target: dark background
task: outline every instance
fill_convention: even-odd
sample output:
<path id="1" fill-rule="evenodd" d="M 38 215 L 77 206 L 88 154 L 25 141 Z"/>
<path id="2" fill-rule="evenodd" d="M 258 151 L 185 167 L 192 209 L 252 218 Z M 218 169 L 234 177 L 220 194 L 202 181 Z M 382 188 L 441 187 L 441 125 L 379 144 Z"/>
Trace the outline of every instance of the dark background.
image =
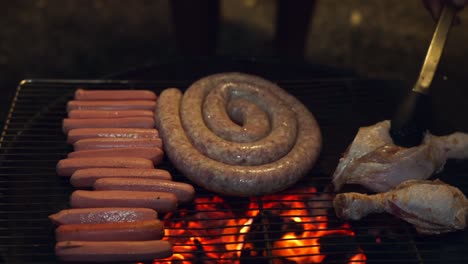
<path id="1" fill-rule="evenodd" d="M 135 67 L 158 63 L 166 70 L 171 67 L 177 72 L 178 68 L 191 62 L 177 47 L 169 0 L 30 0 L 8 1 L 3 0 L 0 10 L 0 58 L 1 118 L 3 120 L 17 85 L 22 79 L 39 78 L 74 78 L 85 79 L 98 78 Z M 330 66 L 355 72 L 362 78 L 372 78 L 402 80 L 402 86 L 394 89 L 408 89 L 415 82 L 424 58 L 435 24 L 420 0 L 397 1 L 389 0 L 319 0 L 309 23 L 310 29 L 306 37 L 306 47 L 303 59 L 306 63 Z M 220 5 L 220 21 L 215 56 L 222 58 L 277 58 L 273 46 L 277 2 L 270 0 L 221 0 Z M 437 109 L 443 109 L 443 115 L 453 115 L 465 112 L 468 92 L 465 86 L 468 79 L 468 10 L 460 12 L 462 23 L 452 30 L 434 85 Z M 170 75 L 156 71 L 153 79 L 177 78 L 181 76 Z M 451 123 L 456 127 L 465 122 L 463 118 L 458 118 Z M 315 77 L 312 68 L 309 75 L 303 72 L 301 78 Z M 284 71 L 290 69 L 285 63 Z"/>

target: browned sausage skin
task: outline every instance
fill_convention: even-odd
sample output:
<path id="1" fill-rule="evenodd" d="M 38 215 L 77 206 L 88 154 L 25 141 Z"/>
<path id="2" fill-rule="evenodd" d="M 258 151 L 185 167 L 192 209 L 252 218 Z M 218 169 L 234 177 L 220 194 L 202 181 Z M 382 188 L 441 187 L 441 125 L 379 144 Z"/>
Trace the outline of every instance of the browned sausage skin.
<path id="1" fill-rule="evenodd" d="M 83 100 L 87 101 L 92 100 L 90 101 L 97 100 L 154 100 L 158 99 L 155 93 L 149 90 L 88 90 L 80 88 L 75 91 L 74 100 Z"/>
<path id="2" fill-rule="evenodd" d="M 214 75 L 201 79 L 190 86 L 183 96 L 178 89 L 166 89 L 159 96 L 155 115 L 156 123 L 163 141 L 165 151 L 175 167 L 186 175 L 189 179 L 211 191 L 229 195 L 244 196 L 258 195 L 276 192 L 284 189 L 295 183 L 311 169 L 317 158 L 321 149 L 321 134 L 316 120 L 306 107 L 298 100 L 274 84 L 258 77 L 237 73 L 227 73 Z M 219 102 L 208 102 L 207 97 L 212 90 L 224 89 L 229 90 L 228 94 L 221 91 L 219 97 L 227 97 L 232 99 L 249 101 L 253 98 L 260 101 L 260 108 L 264 109 L 269 117 L 273 120 L 272 113 L 281 115 L 276 120 L 283 120 L 291 114 L 287 109 L 292 110 L 295 121 L 287 124 L 292 126 L 294 122 L 298 126 L 296 132 L 272 122 L 272 128 L 277 127 L 281 128 L 280 132 L 274 133 L 275 137 L 269 139 L 272 143 L 268 144 L 273 149 L 265 149 L 254 155 L 261 155 L 266 152 L 274 152 L 268 159 L 280 155 L 269 163 L 242 166 L 238 165 L 247 160 L 252 153 L 249 147 L 244 147 L 246 143 L 235 144 L 223 138 L 218 140 L 213 136 L 214 132 L 205 127 L 205 120 L 219 118 L 212 115 L 203 115 L 209 105 L 219 105 Z M 288 146 L 287 140 L 282 143 L 275 144 L 281 141 L 277 136 L 288 136 L 296 133 L 290 150 L 277 150 L 279 145 Z M 232 161 L 230 165 L 220 161 L 226 158 L 226 152 L 220 152 L 215 149 L 234 149 L 236 154 L 235 159 L 240 162 Z M 278 100 L 283 101 L 283 106 L 277 111 L 272 110 L 277 106 L 267 104 Z M 202 138 L 208 139 L 208 143 L 197 143 L 194 147 L 193 142 L 200 142 Z M 246 118 L 257 118 L 245 113 Z M 221 124 L 230 123 L 224 119 Z M 235 122 L 231 121 L 231 126 L 235 126 Z M 247 149 L 246 153 L 241 152 L 242 149 Z M 269 99 L 262 100 L 263 95 Z M 257 164 L 256 160 L 249 164 Z M 244 91 L 243 86 L 249 87 Z M 199 103 L 204 100 L 203 106 Z M 255 94 L 262 95 L 250 97 Z M 235 87 L 229 89 L 226 86 Z M 270 131 L 269 135 L 275 132 Z"/>
<path id="3" fill-rule="evenodd" d="M 164 240 L 151 240 L 149 241 L 68 241 L 58 242 L 55 247 L 55 252 L 59 259 L 64 261 L 85 262 L 105 262 L 152 261 L 153 259 L 170 257 L 173 252 L 171 243 Z"/>

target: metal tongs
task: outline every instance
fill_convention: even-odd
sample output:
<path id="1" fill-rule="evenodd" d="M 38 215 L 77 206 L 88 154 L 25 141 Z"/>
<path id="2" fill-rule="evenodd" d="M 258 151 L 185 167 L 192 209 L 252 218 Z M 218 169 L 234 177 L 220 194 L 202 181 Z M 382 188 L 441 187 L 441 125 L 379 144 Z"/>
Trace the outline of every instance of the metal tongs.
<path id="1" fill-rule="evenodd" d="M 431 111 L 429 93 L 429 89 L 436 71 L 441 56 L 456 12 L 455 8 L 449 5 L 445 5 L 443 9 L 435 30 L 418 79 L 413 88 L 404 100 L 397 110 L 395 115 L 391 122 L 390 134 L 393 140 L 394 144 L 405 147 L 411 147 L 419 145 L 422 141 L 427 130 L 431 116 Z"/>

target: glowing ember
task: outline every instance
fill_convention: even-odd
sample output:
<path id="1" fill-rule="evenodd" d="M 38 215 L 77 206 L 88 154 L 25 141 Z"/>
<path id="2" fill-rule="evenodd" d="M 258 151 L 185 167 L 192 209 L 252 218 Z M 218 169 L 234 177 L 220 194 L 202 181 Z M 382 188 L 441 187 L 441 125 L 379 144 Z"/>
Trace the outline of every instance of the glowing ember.
<path id="1" fill-rule="evenodd" d="M 362 253 L 359 253 L 355 255 L 350 259 L 349 264 L 358 263 L 362 263 L 366 261 L 367 259 L 366 255 Z"/>
<path id="2" fill-rule="evenodd" d="M 199 197 L 194 200 L 195 207 L 190 209 L 182 209 L 175 213 L 166 215 L 165 220 L 165 239 L 171 241 L 174 246 L 174 256 L 157 263 L 190 263 L 196 261 L 202 263 L 242 263 L 242 259 L 252 261 L 252 259 L 266 260 L 274 258 L 274 263 L 280 263 L 284 260 L 297 263 L 320 263 L 327 257 L 321 250 L 320 239 L 325 236 L 332 235 L 338 235 L 355 236 L 348 224 L 343 224 L 338 228 L 328 229 L 327 211 L 330 207 L 330 198 L 324 194 L 318 195 L 313 187 L 295 194 L 279 194 L 246 200 L 245 206 L 239 205 L 243 200 L 235 200 L 235 206 L 218 196 L 208 197 Z M 365 263 L 367 257 L 361 252 L 356 252 L 347 263 Z"/>

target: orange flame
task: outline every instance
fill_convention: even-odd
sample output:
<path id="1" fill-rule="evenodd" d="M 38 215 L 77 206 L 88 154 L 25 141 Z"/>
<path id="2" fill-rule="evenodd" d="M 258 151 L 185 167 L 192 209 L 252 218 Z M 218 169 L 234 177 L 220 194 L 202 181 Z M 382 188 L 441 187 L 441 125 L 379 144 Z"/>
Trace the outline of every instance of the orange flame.
<path id="1" fill-rule="evenodd" d="M 351 258 L 348 263 L 350 264 L 359 263 L 365 263 L 365 262 L 367 259 L 366 255 L 363 253 L 359 253 L 357 254 L 352 257 Z"/>
<path id="2" fill-rule="evenodd" d="M 320 252 L 321 247 L 319 240 L 322 236 L 337 234 L 342 234 L 354 236 L 354 232 L 350 230 L 350 226 L 345 223 L 337 229 L 328 229 L 328 220 L 326 214 L 330 201 L 329 197 L 322 197 L 315 195 L 318 199 L 310 200 L 302 200 L 299 194 L 279 194 L 266 196 L 262 198 L 251 198 L 245 213 L 240 217 L 235 214 L 237 208 L 231 208 L 220 196 L 206 197 L 199 197 L 195 199 L 195 208 L 191 210 L 181 210 L 176 213 L 165 215 L 165 239 L 173 242 L 174 255 L 170 258 L 156 261 L 155 263 L 170 263 L 174 261 L 178 263 L 190 263 L 196 259 L 204 263 L 239 263 L 242 255 L 248 253 L 248 257 L 259 257 L 263 258 L 274 257 L 277 264 L 276 259 L 285 259 L 299 263 L 321 263 L 326 256 Z M 281 237 L 271 240 L 270 244 L 271 256 L 266 256 L 264 251 L 255 252 L 253 242 L 248 239 L 249 232 L 257 232 L 254 228 L 255 217 L 260 213 L 259 205 L 261 205 L 263 213 L 270 213 L 282 219 L 288 219 L 291 224 L 301 226 L 300 231 L 294 230 L 279 230 Z M 366 263 L 366 257 L 364 253 L 360 252 L 348 259 L 348 263 Z M 304 193 L 309 198 L 311 193 L 316 193 L 315 188 L 308 188 Z"/>

